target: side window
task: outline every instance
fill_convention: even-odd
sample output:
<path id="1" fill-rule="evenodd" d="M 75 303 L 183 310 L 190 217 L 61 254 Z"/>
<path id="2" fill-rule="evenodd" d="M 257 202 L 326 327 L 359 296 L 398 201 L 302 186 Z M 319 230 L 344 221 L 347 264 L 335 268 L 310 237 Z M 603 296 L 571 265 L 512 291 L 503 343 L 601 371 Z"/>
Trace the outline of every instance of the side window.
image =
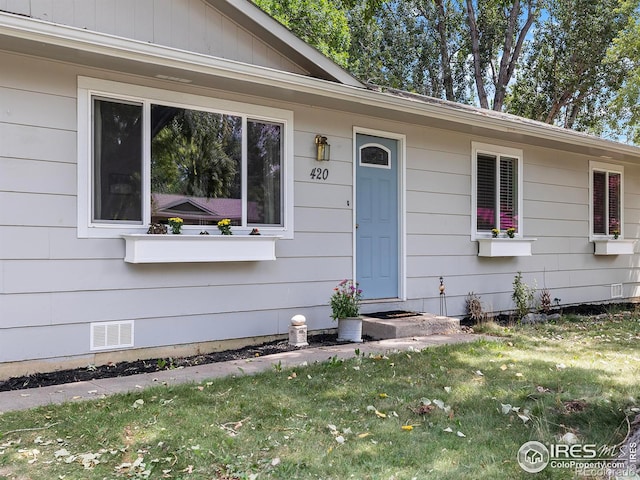
<path id="1" fill-rule="evenodd" d="M 143 219 L 142 206 L 142 186 L 141 182 L 143 165 L 143 105 L 136 103 L 117 102 L 99 98 L 93 98 L 93 179 L 92 222 L 127 223 L 141 224 Z"/>
<path id="2" fill-rule="evenodd" d="M 623 208 L 623 178 L 624 168 L 621 166 L 596 162 L 590 162 L 591 214 L 591 237 L 622 236 L 623 220 L 622 216 Z"/>
<path id="3" fill-rule="evenodd" d="M 472 149 L 473 195 L 474 214 L 472 218 L 473 234 L 480 237 L 490 236 L 493 229 L 498 229 L 503 233 L 510 229 L 515 229 L 515 236 L 522 236 L 522 152 L 518 150 L 488 145 L 474 143 Z"/>

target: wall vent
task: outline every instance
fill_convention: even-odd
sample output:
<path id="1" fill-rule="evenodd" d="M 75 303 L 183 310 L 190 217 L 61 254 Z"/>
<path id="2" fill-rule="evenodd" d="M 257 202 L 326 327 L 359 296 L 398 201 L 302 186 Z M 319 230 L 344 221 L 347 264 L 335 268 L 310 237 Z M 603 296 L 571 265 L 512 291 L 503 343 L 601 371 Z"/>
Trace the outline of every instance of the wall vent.
<path id="1" fill-rule="evenodd" d="M 130 347 L 134 347 L 134 326 L 133 321 L 125 321 L 123 322 L 103 322 L 91 324 L 91 341 L 90 350 L 103 350 Z"/>
<path id="2" fill-rule="evenodd" d="M 623 286 L 620 282 L 619 284 L 611 284 L 610 289 L 611 287 L 611 298 L 623 298 Z"/>

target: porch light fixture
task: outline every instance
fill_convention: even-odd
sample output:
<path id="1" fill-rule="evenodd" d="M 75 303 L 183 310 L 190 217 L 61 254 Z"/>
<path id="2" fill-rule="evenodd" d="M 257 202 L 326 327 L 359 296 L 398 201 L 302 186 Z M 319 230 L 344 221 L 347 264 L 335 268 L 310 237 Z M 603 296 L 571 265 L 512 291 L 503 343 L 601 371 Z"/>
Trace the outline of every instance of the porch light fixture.
<path id="1" fill-rule="evenodd" d="M 330 161 L 330 146 L 327 142 L 327 137 L 319 135 L 316 135 L 315 139 L 316 149 L 316 161 Z"/>

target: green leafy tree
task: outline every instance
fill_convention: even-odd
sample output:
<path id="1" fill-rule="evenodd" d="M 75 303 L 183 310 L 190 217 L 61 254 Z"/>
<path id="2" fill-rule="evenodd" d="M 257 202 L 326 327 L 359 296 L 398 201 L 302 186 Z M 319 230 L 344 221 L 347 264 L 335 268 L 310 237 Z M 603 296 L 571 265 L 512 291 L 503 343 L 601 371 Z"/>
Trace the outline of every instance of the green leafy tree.
<path id="1" fill-rule="evenodd" d="M 365 82 L 459 102 L 477 104 L 484 108 L 507 112 L 561 126 L 603 135 L 609 133 L 604 129 L 627 129 L 640 140 L 640 133 L 636 126 L 640 119 L 640 29 L 637 0 L 335 0 L 254 0 L 258 5 Z"/>
<path id="2" fill-rule="evenodd" d="M 477 101 L 481 107 L 502 111 L 508 86 L 512 79 L 526 39 L 532 26 L 539 17 L 544 0 L 360 0 L 345 1 L 346 5 L 359 7 L 362 11 L 371 13 L 380 29 L 388 32 L 392 41 L 380 42 L 368 42 L 369 48 L 381 45 L 391 50 L 390 63 L 381 55 L 382 66 L 389 71 L 395 69 L 397 73 L 387 76 L 391 80 L 402 80 L 396 82 L 400 88 L 461 102 Z M 401 68 L 411 71 L 411 75 L 399 75 Z M 357 51 L 352 56 L 362 56 Z"/>
<path id="3" fill-rule="evenodd" d="M 297 36 L 311 45 L 343 67 L 348 67 L 348 59 L 350 40 L 350 33 L 347 14 L 340 1 L 326 0 L 252 0 L 255 4 L 292 31 Z"/>
<path id="4" fill-rule="evenodd" d="M 482 108 L 490 108 L 497 111 L 502 111 L 508 86 L 514 75 L 527 35 L 539 16 L 543 5 L 543 0 L 465 0 L 473 65 L 474 79 L 479 103 Z M 493 101 L 490 103 L 490 96 L 493 92 Z"/>
<path id="5" fill-rule="evenodd" d="M 621 0 L 620 9 L 629 14 L 627 18 L 627 22 L 614 41 L 607 55 L 606 62 L 616 66 L 623 66 L 625 70 L 625 75 L 621 86 L 616 92 L 610 104 L 612 116 L 609 120 L 613 130 L 625 136 L 634 143 L 640 144 L 640 17 L 637 0 Z"/>
<path id="6" fill-rule="evenodd" d="M 614 39 L 627 23 L 629 16 L 628 10 L 621 8 L 621 0 L 549 0 L 548 16 L 536 27 L 535 34 L 521 65 L 507 102 L 507 111 L 518 115 L 565 127 L 601 134 L 605 125 L 606 105 L 612 95 L 620 86 L 624 78 L 625 69 L 622 63 L 605 62 L 606 54 Z"/>
<path id="7" fill-rule="evenodd" d="M 349 15 L 352 38 L 350 54 L 350 67 L 356 76 L 369 83 L 465 103 L 469 98 L 469 76 L 467 60 L 468 49 L 464 34 L 463 12 L 455 7 L 457 0 L 421 1 L 417 0 L 387 1 L 355 0 L 350 2 L 344 1 L 350 6 Z"/>

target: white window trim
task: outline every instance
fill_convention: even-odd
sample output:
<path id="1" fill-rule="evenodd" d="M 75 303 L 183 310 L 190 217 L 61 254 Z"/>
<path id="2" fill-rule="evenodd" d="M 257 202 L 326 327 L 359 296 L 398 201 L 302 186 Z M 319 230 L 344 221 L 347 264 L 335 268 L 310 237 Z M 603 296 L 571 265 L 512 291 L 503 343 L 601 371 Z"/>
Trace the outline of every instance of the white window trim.
<path id="1" fill-rule="evenodd" d="M 624 239 L 624 182 L 624 166 L 620 165 L 594 161 L 590 161 L 589 164 L 589 241 L 600 240 L 605 240 L 613 237 L 610 235 L 594 234 L 593 231 L 594 226 L 593 221 L 594 208 L 593 201 L 593 175 L 594 171 L 616 173 L 620 173 L 620 226 L 619 224 L 620 232 L 619 239 Z"/>
<path id="2" fill-rule="evenodd" d="M 264 234 L 278 236 L 282 238 L 293 238 L 294 230 L 293 224 L 294 216 L 293 194 L 294 180 L 293 111 L 203 96 L 86 77 L 78 76 L 77 108 L 78 120 L 77 144 L 78 150 L 78 201 L 77 232 L 78 238 L 120 238 L 124 234 L 135 234 L 146 233 L 148 226 L 150 205 L 143 203 L 143 225 L 123 225 L 99 223 L 92 222 L 92 143 L 91 139 L 92 125 L 92 111 L 91 102 L 93 96 L 142 102 L 147 109 L 149 103 L 158 102 L 163 104 L 186 108 L 208 110 L 224 114 L 243 116 L 245 122 L 247 116 L 255 119 L 280 123 L 284 126 L 282 176 L 283 198 L 283 226 L 261 226 L 260 231 Z M 150 144 L 148 140 L 148 115 L 145 115 L 145 124 L 144 158 L 143 173 L 149 175 Z M 148 185 L 143 185 L 143 195 L 148 196 Z M 244 229 L 236 226 L 235 232 L 242 233 Z M 194 226 L 199 232 L 203 227 Z M 185 226 L 185 234 L 191 227 Z M 246 234 L 252 229 L 248 227 Z"/>
<path id="3" fill-rule="evenodd" d="M 472 142 L 472 158 L 471 156 L 472 169 L 471 202 L 472 200 L 471 213 L 471 237 L 473 241 L 482 238 L 491 238 L 491 232 L 479 232 L 477 229 L 477 157 L 479 153 L 500 156 L 506 156 L 517 159 L 518 163 L 518 231 L 515 238 L 524 238 L 523 179 L 523 151 L 520 149 L 476 142 Z"/>

